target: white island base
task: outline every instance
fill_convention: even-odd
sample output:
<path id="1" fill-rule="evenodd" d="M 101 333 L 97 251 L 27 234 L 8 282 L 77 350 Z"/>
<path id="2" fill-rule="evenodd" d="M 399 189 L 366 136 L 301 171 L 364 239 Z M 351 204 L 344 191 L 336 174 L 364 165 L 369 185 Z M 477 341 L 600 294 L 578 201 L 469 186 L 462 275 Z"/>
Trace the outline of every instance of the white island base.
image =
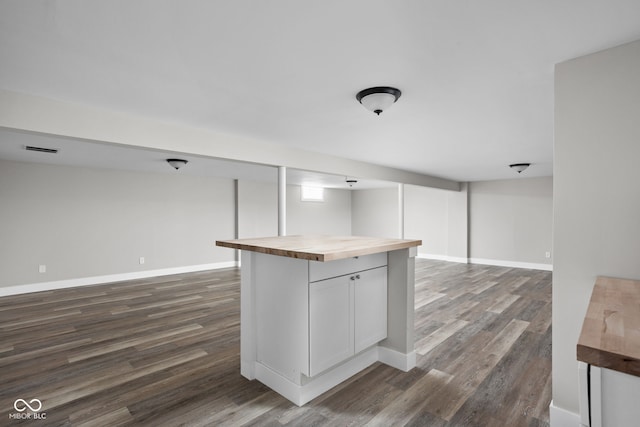
<path id="1" fill-rule="evenodd" d="M 366 255 L 356 255 L 324 262 L 298 258 L 299 254 L 285 255 L 273 255 L 244 249 L 241 253 L 241 374 L 250 380 L 257 379 L 295 404 L 301 406 L 378 361 L 404 371 L 412 369 L 416 363 L 414 347 L 414 279 L 416 240 L 413 245 L 402 249 L 372 253 L 369 247 Z"/>

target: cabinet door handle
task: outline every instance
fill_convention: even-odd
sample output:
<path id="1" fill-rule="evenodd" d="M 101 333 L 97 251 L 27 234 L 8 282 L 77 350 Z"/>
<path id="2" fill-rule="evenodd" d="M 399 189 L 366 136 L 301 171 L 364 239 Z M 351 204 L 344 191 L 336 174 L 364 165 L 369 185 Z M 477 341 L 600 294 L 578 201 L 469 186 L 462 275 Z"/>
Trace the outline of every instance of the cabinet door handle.
<path id="1" fill-rule="evenodd" d="M 355 276 L 356 279 L 360 279 L 360 275 L 359 274 Z"/>
<path id="2" fill-rule="evenodd" d="M 351 276 L 350 279 L 352 281 L 353 281 L 357 278 L 355 276 Z"/>

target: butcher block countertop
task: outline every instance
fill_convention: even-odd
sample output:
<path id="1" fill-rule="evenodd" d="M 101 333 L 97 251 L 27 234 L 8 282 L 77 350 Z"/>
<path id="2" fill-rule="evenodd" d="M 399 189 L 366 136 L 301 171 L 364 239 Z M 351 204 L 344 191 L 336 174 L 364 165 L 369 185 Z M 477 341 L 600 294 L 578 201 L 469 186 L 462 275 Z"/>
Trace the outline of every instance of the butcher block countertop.
<path id="1" fill-rule="evenodd" d="M 640 281 L 602 277 L 598 277 L 593 290 L 577 346 L 577 359 L 586 363 L 640 377 Z"/>
<path id="2" fill-rule="evenodd" d="M 315 261 L 328 261 L 402 249 L 419 246 L 423 244 L 421 240 L 410 240 L 352 236 L 309 236 L 300 235 L 296 236 L 285 236 L 215 241 L 218 246 L 269 254 Z"/>

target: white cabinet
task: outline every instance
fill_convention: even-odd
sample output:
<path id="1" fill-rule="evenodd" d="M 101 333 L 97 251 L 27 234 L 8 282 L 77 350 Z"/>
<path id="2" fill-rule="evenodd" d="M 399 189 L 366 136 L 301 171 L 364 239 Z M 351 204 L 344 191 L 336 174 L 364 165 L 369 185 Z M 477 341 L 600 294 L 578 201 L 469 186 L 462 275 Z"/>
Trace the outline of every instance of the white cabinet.
<path id="1" fill-rule="evenodd" d="M 580 418 L 582 426 L 599 427 L 623 427 L 640 425 L 640 336 L 639 332 L 640 318 L 640 280 L 623 279 L 599 276 L 595 282 L 576 348 L 579 369 L 580 401 Z"/>
<path id="2" fill-rule="evenodd" d="M 241 310 L 241 374 L 250 380 L 257 379 L 298 405 L 302 405 L 375 363 L 380 362 L 406 372 L 415 366 L 415 354 L 413 346 L 414 254 L 408 248 L 387 252 L 363 255 L 322 262 L 242 250 Z"/>
<path id="3" fill-rule="evenodd" d="M 578 362 L 580 379 L 580 410 L 581 426 L 588 427 L 605 427 L 632 426 L 637 425 L 640 418 L 640 407 L 637 402 L 640 394 L 640 377 L 619 372 L 610 369 L 602 368 L 582 362 Z"/>
<path id="4" fill-rule="evenodd" d="M 354 342 L 353 313 L 352 307 L 353 299 L 353 289 L 349 275 L 335 278 L 309 284 L 309 321 L 310 337 L 309 341 L 310 351 L 310 376 L 314 376 L 332 366 L 353 355 Z"/>
<path id="5" fill-rule="evenodd" d="M 387 268 L 383 267 L 362 272 L 359 274 L 360 278 L 355 280 L 354 304 L 355 354 L 379 342 L 387 337 Z"/>
<path id="6" fill-rule="evenodd" d="M 314 376 L 341 362 L 386 338 L 387 334 L 387 267 L 379 267 L 368 270 L 309 283 L 309 352 L 310 356 L 309 375 Z"/>

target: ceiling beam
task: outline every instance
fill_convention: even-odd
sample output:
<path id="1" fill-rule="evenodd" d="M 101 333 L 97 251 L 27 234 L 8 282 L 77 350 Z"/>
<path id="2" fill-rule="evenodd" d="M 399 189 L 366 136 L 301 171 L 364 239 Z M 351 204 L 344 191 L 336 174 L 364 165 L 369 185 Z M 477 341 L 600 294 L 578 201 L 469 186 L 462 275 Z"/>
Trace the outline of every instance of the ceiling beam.
<path id="1" fill-rule="evenodd" d="M 281 166 L 317 172 L 388 181 L 456 191 L 460 190 L 460 183 L 454 181 L 315 152 L 292 148 L 281 145 L 179 124 L 164 122 L 144 117 L 4 90 L 0 90 L 0 127 L 8 129 L 67 137 L 77 139 L 159 150 L 274 166 Z"/>

